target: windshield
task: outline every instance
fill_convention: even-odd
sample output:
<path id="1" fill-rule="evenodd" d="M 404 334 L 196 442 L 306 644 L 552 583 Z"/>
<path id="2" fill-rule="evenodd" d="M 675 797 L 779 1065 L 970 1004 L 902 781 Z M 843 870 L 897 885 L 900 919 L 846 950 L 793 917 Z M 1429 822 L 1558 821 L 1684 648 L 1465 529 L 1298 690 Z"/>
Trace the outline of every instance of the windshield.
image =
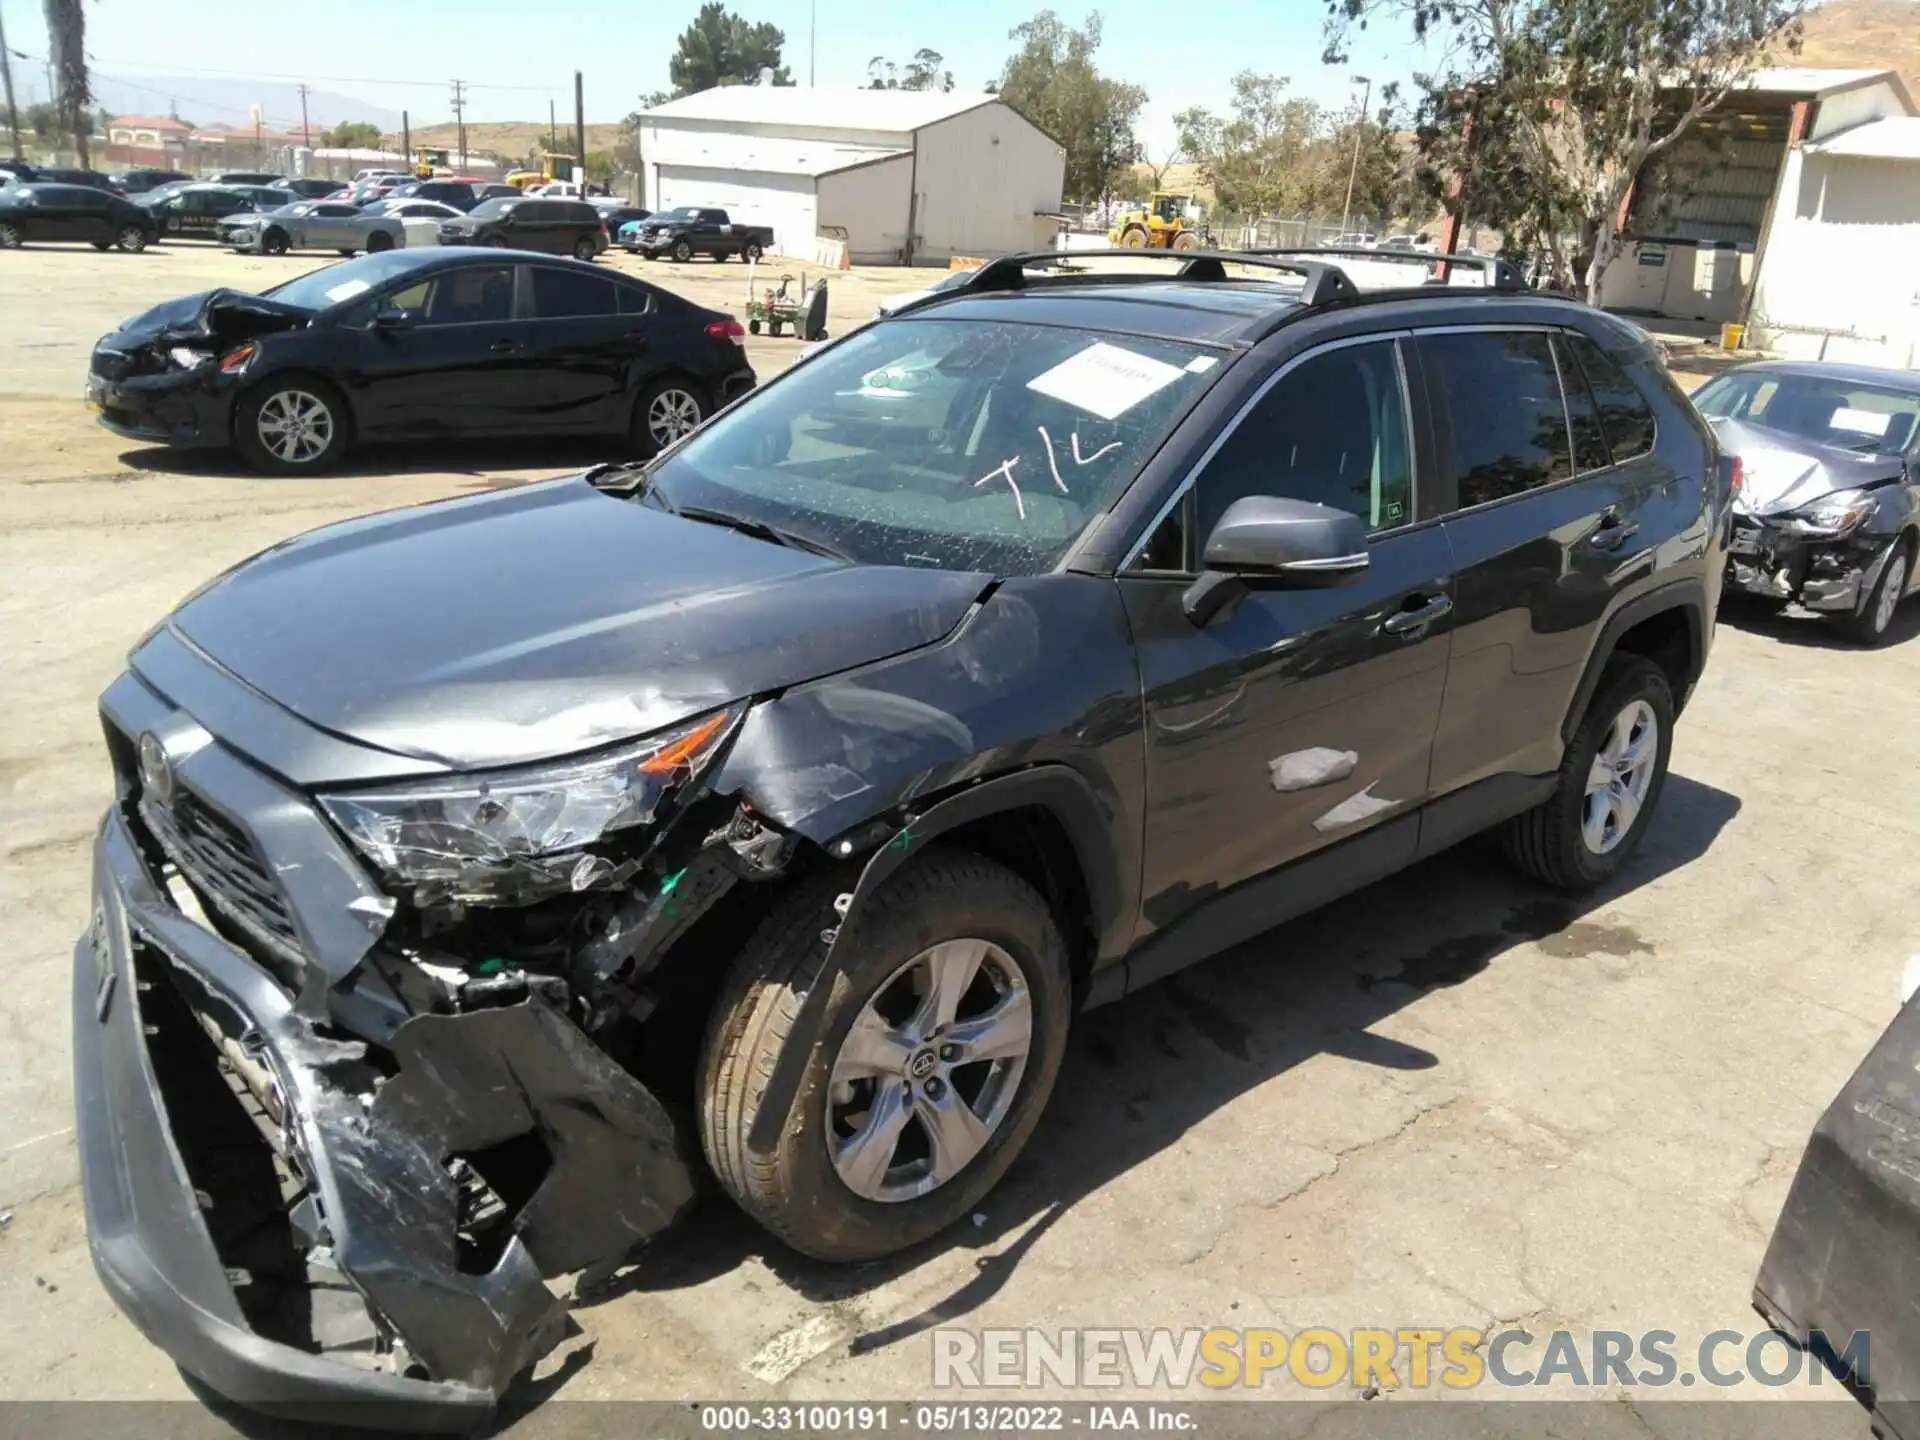
<path id="1" fill-rule="evenodd" d="M 264 296 L 282 303 L 316 311 L 354 299 L 417 267 L 419 258 L 396 248 L 321 268 L 263 292 Z"/>
<path id="2" fill-rule="evenodd" d="M 1198 346 L 1027 324 L 949 320 L 878 323 L 808 360 L 775 385 L 760 391 L 658 465 L 647 492 L 667 508 L 700 507 L 790 531 L 863 562 L 1030 575 L 1051 569 L 1092 518 L 1112 504 L 1218 372 L 1218 357 Z"/>
<path id="3" fill-rule="evenodd" d="M 508 214 L 520 202 L 512 199 L 499 198 L 485 201 L 469 213 L 472 218 L 482 220 L 501 217 Z"/>
<path id="4" fill-rule="evenodd" d="M 1920 385 L 1910 392 L 1856 383 L 1841 377 L 1750 371 L 1719 376 L 1693 396 L 1697 409 L 1710 418 L 1732 419 L 1806 440 L 1872 454 L 1899 454 L 1908 448 L 1920 427 Z"/>
<path id="5" fill-rule="evenodd" d="M 650 217 L 667 221 L 696 221 L 700 212 L 694 207 L 678 207 L 664 214 Z"/>

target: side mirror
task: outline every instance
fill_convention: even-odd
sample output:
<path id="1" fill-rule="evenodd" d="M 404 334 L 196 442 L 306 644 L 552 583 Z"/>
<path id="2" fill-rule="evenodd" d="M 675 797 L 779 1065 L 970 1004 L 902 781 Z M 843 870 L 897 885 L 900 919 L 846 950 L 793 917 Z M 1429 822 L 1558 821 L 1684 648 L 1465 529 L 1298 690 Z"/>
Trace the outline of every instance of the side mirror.
<path id="1" fill-rule="evenodd" d="M 392 332 L 408 330 L 414 327 L 415 319 L 410 312 L 400 309 L 382 309 L 375 313 L 372 321 L 373 329 Z"/>
<path id="2" fill-rule="evenodd" d="M 1182 599 L 1187 615 L 1196 625 L 1203 625 L 1249 587 L 1322 588 L 1350 583 L 1366 571 L 1368 563 L 1366 526 L 1352 513 L 1309 501 L 1257 495 L 1236 500 L 1219 519 L 1204 545 L 1203 573 Z"/>

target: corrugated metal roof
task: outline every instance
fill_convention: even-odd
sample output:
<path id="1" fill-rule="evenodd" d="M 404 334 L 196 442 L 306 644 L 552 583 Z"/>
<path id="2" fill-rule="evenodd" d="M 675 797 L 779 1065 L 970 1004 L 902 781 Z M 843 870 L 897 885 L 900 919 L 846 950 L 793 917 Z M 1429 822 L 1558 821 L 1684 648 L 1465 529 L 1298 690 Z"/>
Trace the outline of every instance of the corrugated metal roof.
<path id="1" fill-rule="evenodd" d="M 1820 141 L 1808 143 L 1804 148 L 1811 152 L 1833 155 L 1902 160 L 1920 160 L 1920 117 L 1887 117 L 1858 125 Z"/>
<path id="2" fill-rule="evenodd" d="M 913 91 L 744 85 L 719 87 L 692 94 L 643 112 L 645 118 L 666 121 L 681 119 L 878 131 L 909 132 L 997 100 L 995 96 L 972 92 Z"/>
<path id="3" fill-rule="evenodd" d="M 1823 97 L 1882 79 L 1898 79 L 1895 71 L 1884 69 L 1845 69 L 1796 66 L 1771 68 L 1755 71 L 1737 88 L 1760 92 Z"/>
<path id="4" fill-rule="evenodd" d="M 674 132 L 670 151 L 663 142 L 653 157 L 659 164 L 816 177 L 884 159 L 910 156 L 913 152 L 909 146 L 836 145 L 818 140 L 776 136 L 706 136 L 696 131 Z M 704 143 L 708 137 L 720 143 Z"/>

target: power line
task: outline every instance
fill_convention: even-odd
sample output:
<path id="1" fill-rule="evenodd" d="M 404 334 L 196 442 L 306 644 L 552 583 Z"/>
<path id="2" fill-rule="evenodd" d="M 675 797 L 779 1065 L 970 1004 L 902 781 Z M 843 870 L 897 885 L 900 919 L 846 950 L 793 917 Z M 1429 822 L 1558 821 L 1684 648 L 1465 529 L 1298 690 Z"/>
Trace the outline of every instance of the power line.
<path id="1" fill-rule="evenodd" d="M 428 80 L 359 76 L 336 76 L 254 71 L 240 71 L 207 67 L 169 64 L 167 70 L 187 75 L 203 75 L 258 80 L 301 81 L 323 83 L 369 84 L 418 88 L 433 88 L 439 83 Z M 543 94 L 558 94 L 556 87 L 482 82 L 463 82 L 469 90 L 501 90 Z"/>

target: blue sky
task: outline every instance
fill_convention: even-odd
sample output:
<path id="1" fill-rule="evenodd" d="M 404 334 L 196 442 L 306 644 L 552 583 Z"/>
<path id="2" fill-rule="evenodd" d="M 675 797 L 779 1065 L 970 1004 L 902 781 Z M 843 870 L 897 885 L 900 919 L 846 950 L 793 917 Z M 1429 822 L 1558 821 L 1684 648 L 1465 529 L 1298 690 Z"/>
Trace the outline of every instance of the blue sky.
<path id="1" fill-rule="evenodd" d="M 564 117 L 572 112 L 572 71 L 584 71 L 587 115 L 593 121 L 617 120 L 643 93 L 667 87 L 667 62 L 677 36 L 697 10 L 697 0 L 542 5 L 524 0 L 329 0 L 325 5 L 289 7 L 271 0 L 94 0 L 89 6 L 89 48 L 100 73 L 126 77 L 199 74 L 297 80 L 390 109 L 409 108 L 417 125 L 451 118 L 447 81 L 457 76 L 471 83 L 470 120 L 542 120 L 552 98 Z M 1403 79 L 1418 65 L 1402 30 L 1382 25 L 1357 48 L 1351 66 L 1322 65 L 1322 0 L 1203 0 L 1183 6 L 1163 0 L 1107 0 L 1100 63 L 1105 72 L 1145 86 L 1150 96 L 1143 136 L 1156 154 L 1171 144 L 1171 115 L 1193 103 L 1225 108 L 1231 75 L 1243 67 L 1290 76 L 1295 91 L 1331 105 L 1357 104 L 1351 73 Z M 860 0 L 736 0 L 741 14 L 785 29 L 787 64 L 806 83 L 810 5 L 817 5 L 815 71 L 820 86 L 860 84 L 872 55 L 904 59 L 923 46 L 942 52 L 961 89 L 978 90 L 995 75 L 1013 46 L 1006 33 L 1040 7 L 1032 0 L 989 0 L 925 7 Z M 10 47 L 40 58 L 48 49 L 39 0 L 0 0 Z M 45 96 L 44 66 L 15 60 L 15 82 L 24 100 Z M 1086 11 L 1060 4 L 1061 16 L 1076 24 Z"/>

